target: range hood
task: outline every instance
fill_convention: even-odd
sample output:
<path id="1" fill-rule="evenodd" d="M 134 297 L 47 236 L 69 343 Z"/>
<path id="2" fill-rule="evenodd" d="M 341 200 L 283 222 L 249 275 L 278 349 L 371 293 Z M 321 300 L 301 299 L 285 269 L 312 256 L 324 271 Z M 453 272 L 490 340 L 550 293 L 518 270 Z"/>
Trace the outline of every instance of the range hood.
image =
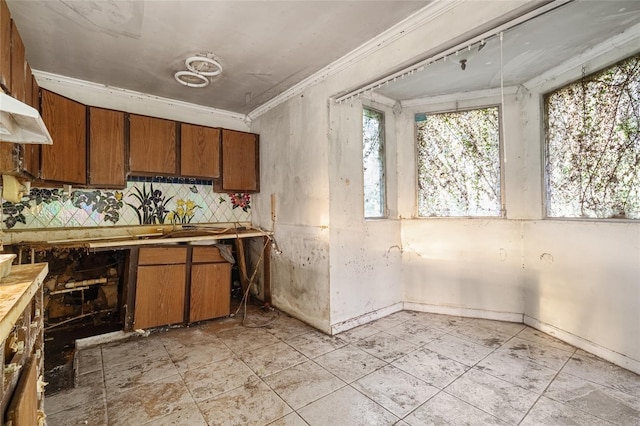
<path id="1" fill-rule="evenodd" d="M 53 141 L 40 115 L 37 110 L 26 104 L 19 101 L 12 97 L 5 94 L 0 91 L 0 142 L 22 143 L 29 144 L 52 144 Z"/>

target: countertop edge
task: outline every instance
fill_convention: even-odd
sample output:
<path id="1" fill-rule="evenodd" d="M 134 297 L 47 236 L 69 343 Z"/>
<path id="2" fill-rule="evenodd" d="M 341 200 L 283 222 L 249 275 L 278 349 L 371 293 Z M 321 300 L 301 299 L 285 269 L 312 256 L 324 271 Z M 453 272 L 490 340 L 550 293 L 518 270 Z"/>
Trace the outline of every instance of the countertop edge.
<path id="1" fill-rule="evenodd" d="M 21 269 L 33 268 L 35 264 L 40 267 L 40 271 L 34 268 L 34 272 L 21 281 L 13 285 L 23 285 L 25 289 L 22 289 L 21 293 L 10 307 L 4 316 L 0 320 L 0 339 L 3 341 L 8 337 L 14 325 L 42 284 L 48 272 L 48 263 L 17 265 L 12 266 L 12 272 L 2 280 L 7 281 L 13 275 L 19 273 Z M 0 292 L 3 284 L 0 280 Z"/>

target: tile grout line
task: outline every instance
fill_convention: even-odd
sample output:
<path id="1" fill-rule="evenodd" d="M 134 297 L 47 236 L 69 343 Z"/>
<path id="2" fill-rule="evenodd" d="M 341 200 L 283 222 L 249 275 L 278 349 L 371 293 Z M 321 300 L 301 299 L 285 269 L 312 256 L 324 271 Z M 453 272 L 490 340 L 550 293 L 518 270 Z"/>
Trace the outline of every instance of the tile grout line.
<path id="1" fill-rule="evenodd" d="M 525 420 L 532 410 L 544 395 L 550 386 L 553 384 L 557 377 L 564 368 L 571 358 L 572 354 L 563 364 L 561 368 L 557 370 L 552 379 L 538 396 L 535 401 L 520 420 L 517 425 L 519 425 Z M 566 406 L 563 402 L 557 401 L 563 404 L 563 406 Z M 577 351 L 574 349 L 573 354 Z"/>

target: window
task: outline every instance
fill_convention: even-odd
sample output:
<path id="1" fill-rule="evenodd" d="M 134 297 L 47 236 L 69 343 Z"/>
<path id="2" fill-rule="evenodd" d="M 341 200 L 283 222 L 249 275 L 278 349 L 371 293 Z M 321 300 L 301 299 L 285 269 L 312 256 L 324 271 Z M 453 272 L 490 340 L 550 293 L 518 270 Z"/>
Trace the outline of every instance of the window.
<path id="1" fill-rule="evenodd" d="M 546 137 L 547 217 L 588 218 L 625 218 L 640 219 L 640 55 L 636 55 L 606 69 L 554 91 L 545 97 Z"/>
<path id="2" fill-rule="evenodd" d="M 384 154 L 384 113 L 368 108 L 364 108 L 363 117 L 363 163 L 364 185 L 364 212 L 365 218 L 380 218 L 385 216 L 385 177 Z"/>
<path id="3" fill-rule="evenodd" d="M 418 195 L 418 214 L 423 217 L 436 216 L 501 216 L 500 137 L 499 110 L 497 106 L 480 109 L 424 115 L 420 114 L 416 115 L 417 131 Z"/>

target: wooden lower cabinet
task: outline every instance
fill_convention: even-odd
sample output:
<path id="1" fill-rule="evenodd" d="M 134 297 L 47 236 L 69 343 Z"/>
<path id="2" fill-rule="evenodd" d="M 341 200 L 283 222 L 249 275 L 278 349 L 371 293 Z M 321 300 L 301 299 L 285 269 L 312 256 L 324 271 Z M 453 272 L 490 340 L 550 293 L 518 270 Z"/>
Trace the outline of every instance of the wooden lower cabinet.
<path id="1" fill-rule="evenodd" d="M 174 324 L 195 322 L 229 315 L 230 311 L 231 264 L 221 257 L 219 249 L 212 246 L 188 248 L 184 247 L 147 247 L 139 249 L 137 265 L 133 322 L 133 329 L 142 329 Z"/>
<path id="2" fill-rule="evenodd" d="M 136 298 L 134 320 L 134 329 L 142 329 L 171 324 L 181 323 L 184 318 L 184 310 L 186 265 L 167 265 L 139 266 L 136 290 Z"/>
<path id="3" fill-rule="evenodd" d="M 193 264 L 191 271 L 191 286 L 190 303 L 189 322 L 195 322 L 207 319 L 228 316 L 230 313 L 230 286 L 231 264 L 227 262 L 221 262 L 219 263 Z"/>

